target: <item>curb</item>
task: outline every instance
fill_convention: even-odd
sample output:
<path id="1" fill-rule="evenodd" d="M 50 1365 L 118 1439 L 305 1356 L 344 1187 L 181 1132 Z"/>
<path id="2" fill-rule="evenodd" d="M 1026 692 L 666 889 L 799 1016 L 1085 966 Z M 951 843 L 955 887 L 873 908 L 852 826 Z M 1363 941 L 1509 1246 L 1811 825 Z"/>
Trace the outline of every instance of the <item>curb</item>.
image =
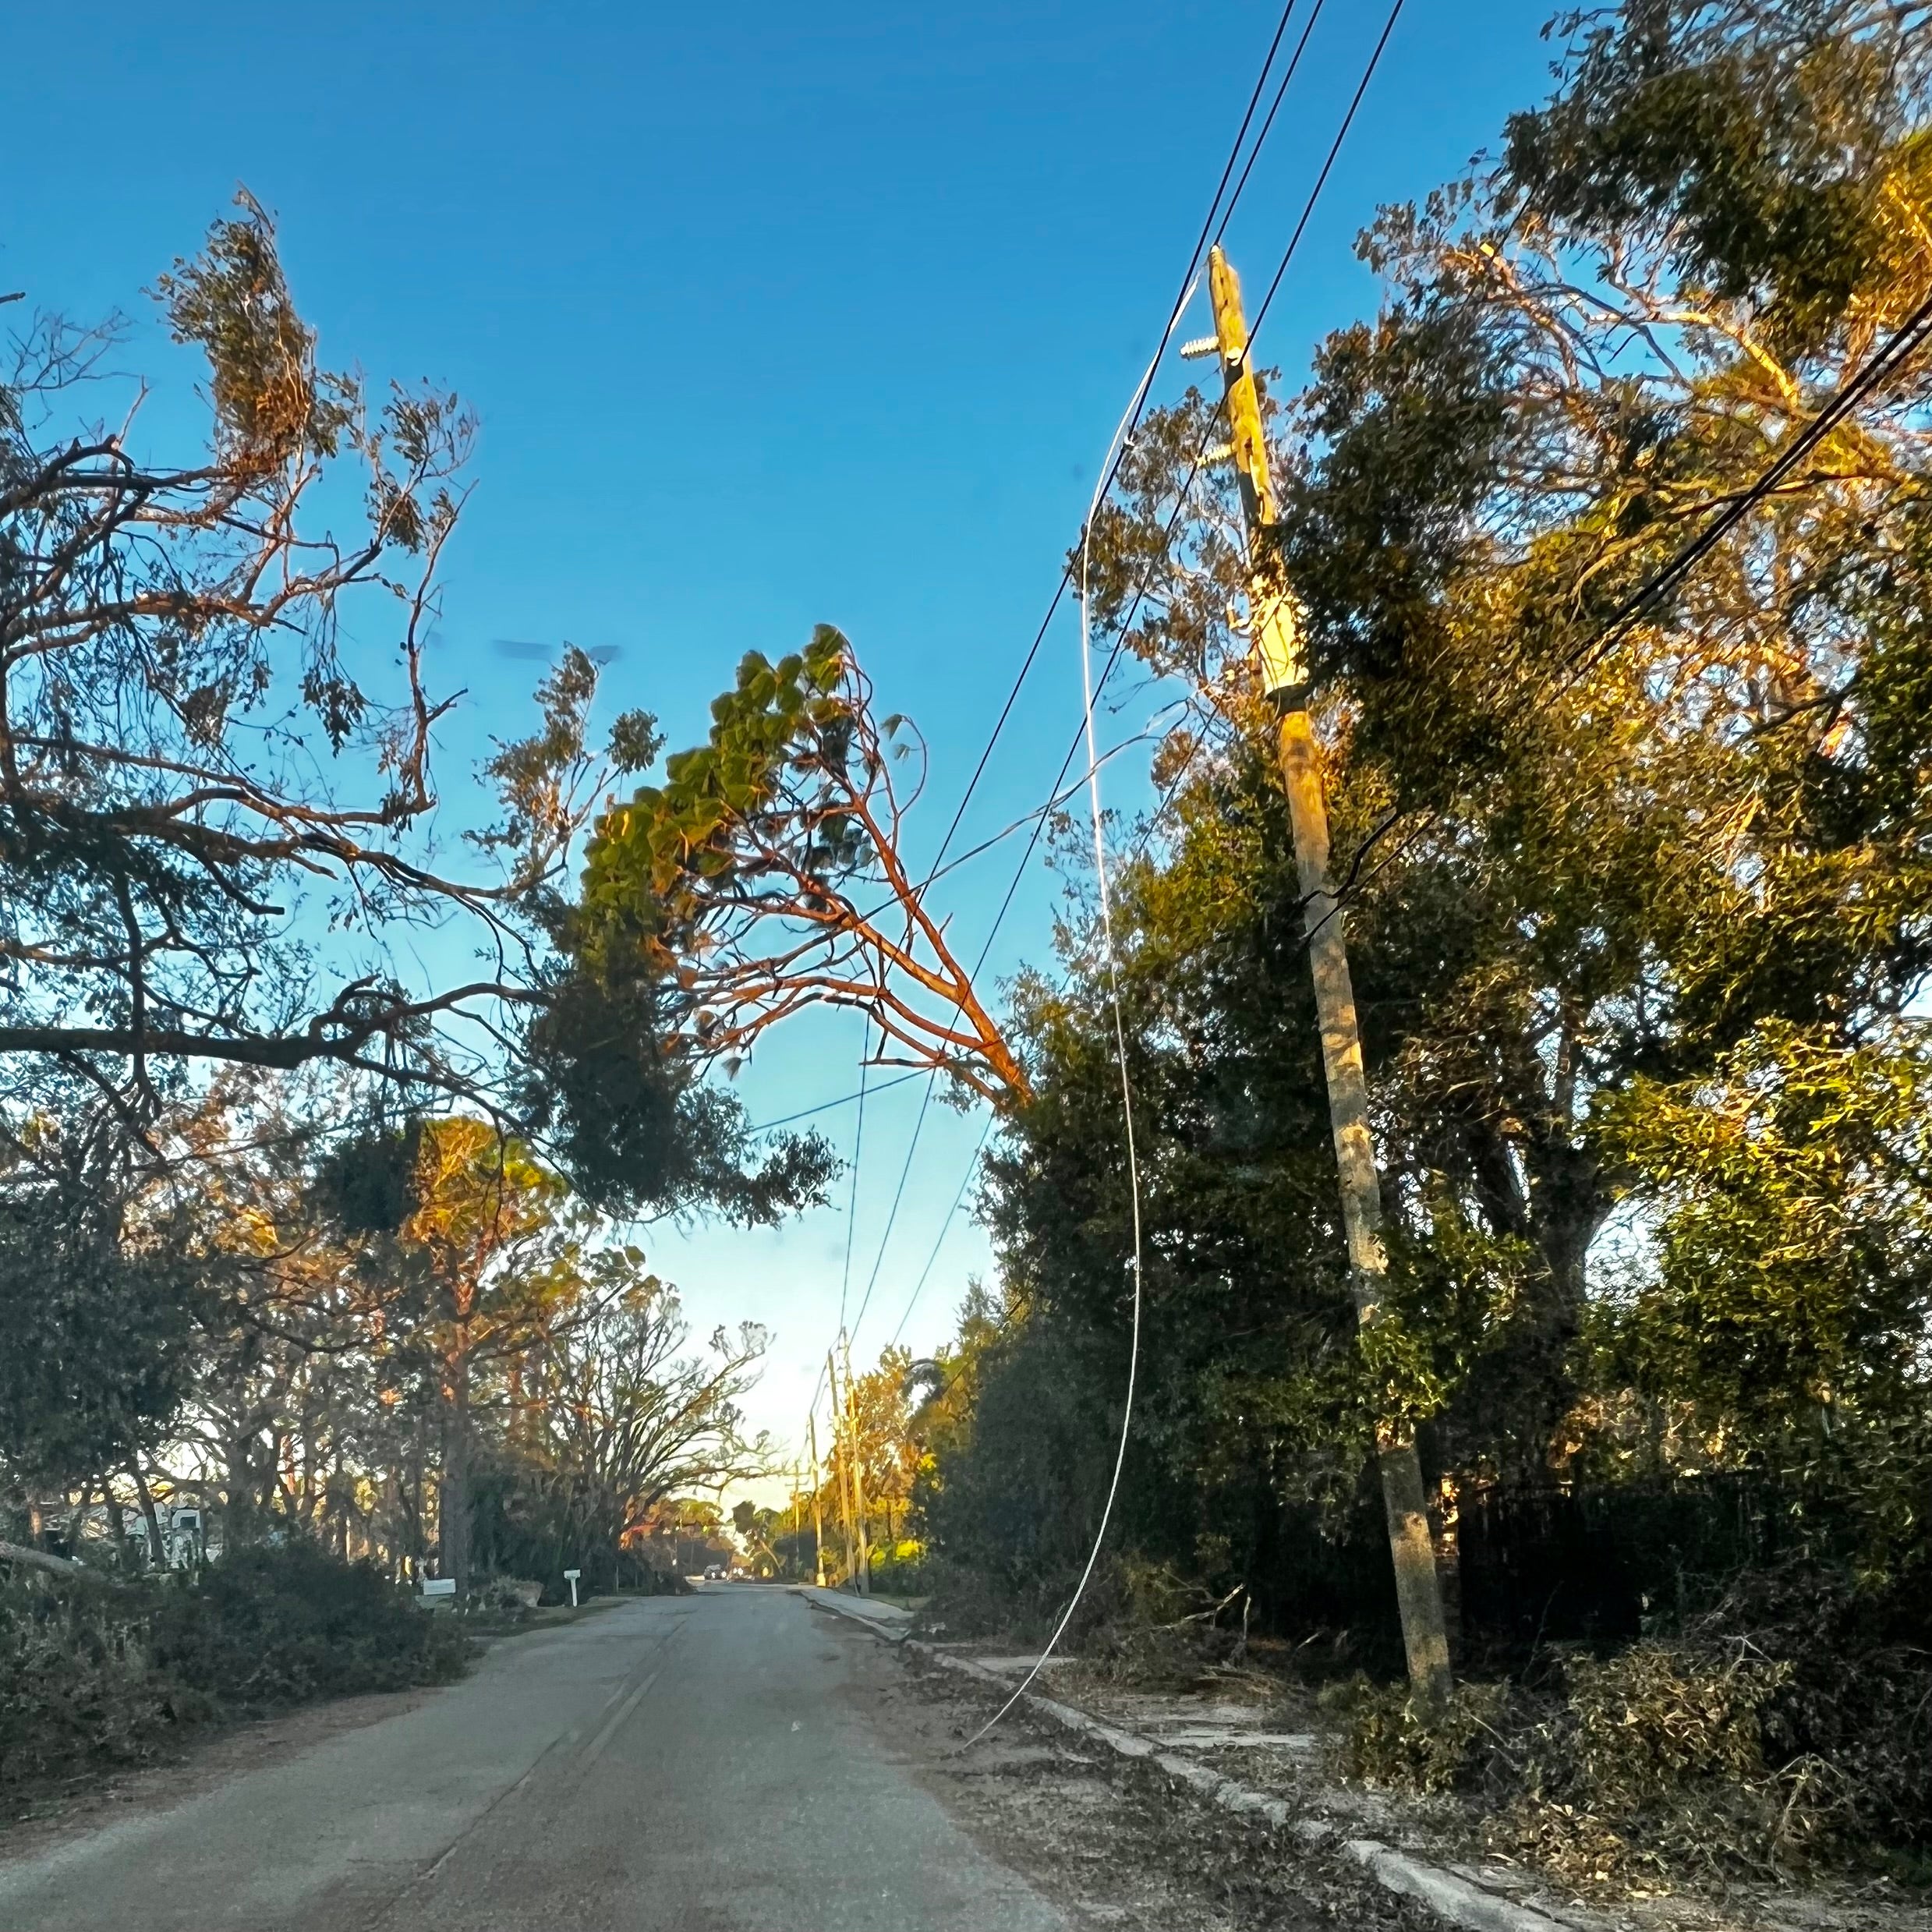
<path id="1" fill-rule="evenodd" d="M 1122 1757 L 1147 1760 L 1208 1802 L 1228 1812 L 1259 1817 L 1276 1829 L 1286 1831 L 1310 1847 L 1338 1850 L 1386 1890 L 1416 1901 L 1463 1932 L 1578 1932 L 1570 1922 L 1493 1893 L 1472 1881 L 1371 1838 L 1345 1837 L 1339 1828 L 1315 1819 L 1292 1817 L 1286 1801 L 1247 1787 L 1162 1747 L 1154 1740 L 1117 1727 L 1039 1693 L 1027 1692 L 1021 1700 L 1058 1725 L 1104 1744 Z M 1008 1680 L 971 1659 L 953 1654 L 904 1633 L 891 1634 L 878 1620 L 842 1603 L 799 1589 L 811 1605 L 857 1623 L 894 1647 L 908 1650 L 930 1664 L 1010 1693 Z"/>

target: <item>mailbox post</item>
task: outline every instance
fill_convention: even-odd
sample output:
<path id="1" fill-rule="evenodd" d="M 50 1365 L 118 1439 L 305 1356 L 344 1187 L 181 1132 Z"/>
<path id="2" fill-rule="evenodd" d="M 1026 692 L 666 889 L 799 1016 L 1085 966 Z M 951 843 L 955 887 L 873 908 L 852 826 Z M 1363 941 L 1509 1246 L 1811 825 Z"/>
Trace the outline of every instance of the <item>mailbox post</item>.
<path id="1" fill-rule="evenodd" d="M 579 1607 L 579 1592 L 578 1587 L 582 1572 L 580 1569 L 568 1569 L 564 1573 L 571 1587 L 571 1608 Z"/>

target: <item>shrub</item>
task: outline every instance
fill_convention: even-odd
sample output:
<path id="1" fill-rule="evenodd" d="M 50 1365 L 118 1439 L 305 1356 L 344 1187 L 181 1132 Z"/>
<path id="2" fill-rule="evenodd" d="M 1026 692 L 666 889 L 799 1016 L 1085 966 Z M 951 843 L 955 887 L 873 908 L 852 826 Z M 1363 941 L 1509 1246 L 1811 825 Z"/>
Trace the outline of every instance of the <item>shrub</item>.
<path id="1" fill-rule="evenodd" d="M 48 1782 L 92 1764 L 122 1764 L 143 1759 L 169 1733 L 212 1714 L 207 1698 L 165 1679 L 154 1670 L 146 1647 L 143 1604 L 135 1593 L 85 1579 L 60 1582 L 31 1572 L 0 1587 L 0 1789 Z"/>
<path id="2" fill-rule="evenodd" d="M 1403 1687 L 1377 1685 L 1360 1674 L 1322 1690 L 1318 1701 L 1322 1710 L 1339 1722 L 1342 1732 L 1339 1769 L 1364 1782 L 1428 1794 L 1469 1789 L 1481 1782 L 1504 1709 L 1505 1693 L 1501 1686 L 1459 1684 L 1445 1709 L 1427 1713 L 1417 1705 Z"/>
<path id="3" fill-rule="evenodd" d="M 1341 1723 L 1340 1767 L 1364 1782 L 1421 1792 L 1477 1792 L 1486 1799 L 1484 1832 L 1495 1849 L 1532 1856 L 1580 1882 L 1696 1873 L 1781 1876 L 1828 1860 L 1921 1847 L 1932 1829 L 1932 1659 L 1909 1644 L 1885 1639 L 1884 1608 L 1837 1573 L 1807 1569 L 1752 1577 L 1712 1613 L 1672 1638 L 1647 1638 L 1605 1658 L 1576 1651 L 1552 1658 L 1534 1686 L 1461 1686 L 1446 1711 L 1421 1713 L 1401 1690 L 1357 1679 L 1323 1693 L 1322 1704 Z"/>
<path id="4" fill-rule="evenodd" d="M 246 1708 L 449 1681 L 460 1674 L 470 1645 L 458 1628 L 423 1612 L 371 1565 L 342 1563 L 304 1539 L 237 1549 L 193 1576 L 168 1581 L 151 1622 L 152 1655 L 158 1668 L 230 1705 Z"/>
<path id="5" fill-rule="evenodd" d="M 237 1550 L 194 1575 L 123 1580 L 29 1573 L 0 1584 L 0 1791 L 15 1791 L 92 1768 L 140 1761 L 196 1724 L 320 1697 L 450 1681 L 459 1674 L 472 1646 L 453 1620 L 426 1615 L 372 1567 L 341 1563 L 305 1540 Z"/>

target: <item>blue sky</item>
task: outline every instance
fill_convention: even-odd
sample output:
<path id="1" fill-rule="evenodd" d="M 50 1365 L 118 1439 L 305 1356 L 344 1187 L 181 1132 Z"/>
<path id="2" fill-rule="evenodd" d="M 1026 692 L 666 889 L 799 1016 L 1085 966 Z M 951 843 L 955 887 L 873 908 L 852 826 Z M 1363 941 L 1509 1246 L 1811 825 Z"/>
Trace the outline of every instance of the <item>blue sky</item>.
<path id="1" fill-rule="evenodd" d="M 441 676 L 470 692 L 444 736 L 441 780 L 452 812 L 467 815 L 466 770 L 490 737 L 525 727 L 530 667 L 490 654 L 494 636 L 620 645 L 610 699 L 656 710 L 675 745 L 702 734 L 706 706 L 747 649 L 793 649 L 823 619 L 852 636 L 885 706 L 918 720 L 933 748 L 925 839 L 943 830 L 1075 536 L 1108 435 L 1152 350 L 1278 12 L 1277 0 L 794 9 L 465 5 L 139 8 L 110 2 L 87 15 L 16 11 L 0 83 L 17 187 L 0 228 L 0 286 L 81 317 L 122 306 L 147 327 L 139 293 L 246 183 L 278 218 L 290 279 L 331 362 L 451 384 L 481 416 L 476 490 L 448 569 Z M 1378 203 L 1415 196 L 1450 175 L 1548 85 L 1543 0 L 1411 0 L 1267 326 L 1263 353 L 1294 377 L 1321 334 L 1374 306 L 1351 239 Z M 837 1205 L 766 1235 L 657 1229 L 647 1242 L 702 1328 L 748 1316 L 777 1332 L 755 1420 L 793 1438 L 837 1309 L 848 1240 L 843 1183 Z M 1382 0 L 1332 0 L 1228 236 L 1251 281 L 1272 271 L 1385 16 Z M 1039 804 L 1080 713 L 1073 627 L 1061 621 L 962 831 L 967 844 Z M 939 1230 L 982 1123 L 932 1110 L 857 1353 L 884 1342 Z M 852 1089 L 859 1029 L 843 1017 L 770 1041 L 743 1081 L 755 1116 L 772 1118 Z M 911 1083 L 870 1108 L 853 1247 L 854 1302 L 872 1272 L 922 1088 Z M 918 1348 L 937 1343 L 985 1243 L 961 1216 L 906 1334 Z M 1053 882 L 1036 872 L 1001 932 L 994 969 L 1046 957 Z M 156 376 L 156 430 L 188 420 L 193 371 L 148 331 L 123 359 Z M 955 877 L 951 910 L 975 950 L 1010 876 L 1006 849 Z M 849 1146 L 853 1109 L 821 1116 Z"/>

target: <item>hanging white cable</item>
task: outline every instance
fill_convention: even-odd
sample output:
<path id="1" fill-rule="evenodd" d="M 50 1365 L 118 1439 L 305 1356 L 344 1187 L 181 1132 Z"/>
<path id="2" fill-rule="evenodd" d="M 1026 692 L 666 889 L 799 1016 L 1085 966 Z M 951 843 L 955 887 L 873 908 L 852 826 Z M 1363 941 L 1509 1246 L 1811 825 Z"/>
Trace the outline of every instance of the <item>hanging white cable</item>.
<path id="1" fill-rule="evenodd" d="M 1063 1637 L 1096 1568 L 1117 1499 L 1129 1442 L 1138 1379 L 1143 1300 L 1142 1216 L 1131 1082 L 1120 998 L 1106 861 L 1095 713 L 1096 707 L 1090 640 L 1089 561 L 1092 527 L 1112 476 L 1116 452 L 1129 434 L 1173 334 L 1198 286 L 1198 278 L 1190 281 L 1108 446 L 1082 533 L 1079 584 L 1079 649 L 1088 764 L 1087 778 L 1096 873 L 1101 936 L 1116 1046 L 1131 1210 L 1133 1292 L 1129 1364 L 1120 1436 L 1109 1488 L 1092 1550 L 1072 1597 L 1038 1658 L 1002 1707 L 960 1748 L 968 1750 L 1004 1718 L 1025 1694 Z"/>

